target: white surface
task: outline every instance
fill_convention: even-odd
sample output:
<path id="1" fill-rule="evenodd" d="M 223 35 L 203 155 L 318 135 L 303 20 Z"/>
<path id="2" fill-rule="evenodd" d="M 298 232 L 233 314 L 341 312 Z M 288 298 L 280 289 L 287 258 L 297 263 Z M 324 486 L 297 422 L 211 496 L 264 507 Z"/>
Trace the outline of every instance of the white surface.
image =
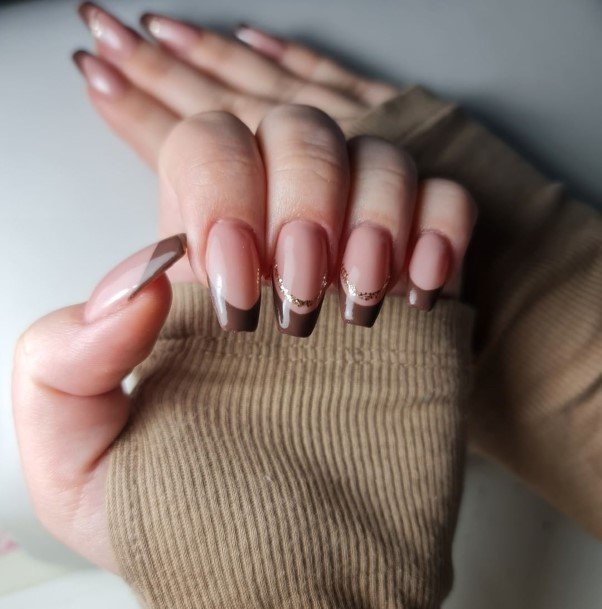
<path id="1" fill-rule="evenodd" d="M 139 606 L 134 596 L 124 583 L 118 577 L 92 569 L 87 569 L 73 573 L 35 587 L 0 598 L 0 609 L 106 609 L 110 607 L 117 609 L 137 609 Z"/>
<path id="2" fill-rule="evenodd" d="M 78 560 L 43 533 L 33 518 L 20 475 L 10 413 L 9 374 L 13 341 L 29 322 L 51 309 L 85 299 L 96 281 L 111 265 L 155 238 L 155 177 L 107 131 L 85 102 L 82 82 L 68 59 L 72 49 L 91 44 L 73 11 L 74 2 L 20 3 L 0 9 L 0 389 L 0 527 L 6 527 L 37 555 L 77 565 Z M 271 26 L 277 31 L 318 42 L 364 65 L 383 67 L 380 71 L 401 81 L 419 80 L 469 105 L 560 177 L 568 179 L 572 189 L 602 199 L 602 176 L 599 166 L 602 125 L 599 114 L 602 85 L 601 5 L 595 0 L 505 0 L 383 0 L 376 11 L 374 1 L 344 0 L 285 2 L 278 0 L 207 0 L 182 2 L 106 2 L 123 16 L 132 18 L 144 9 L 167 10 L 210 24 L 232 24 L 241 19 Z M 602 547 L 493 466 L 474 460 L 470 465 L 456 548 L 457 585 L 446 609 L 594 609 L 602 606 Z M 100 573 L 86 572 L 44 588 L 37 600 L 0 599 L 0 608 L 35 607 L 103 606 L 115 599 L 115 606 L 127 607 L 122 588 Z"/>

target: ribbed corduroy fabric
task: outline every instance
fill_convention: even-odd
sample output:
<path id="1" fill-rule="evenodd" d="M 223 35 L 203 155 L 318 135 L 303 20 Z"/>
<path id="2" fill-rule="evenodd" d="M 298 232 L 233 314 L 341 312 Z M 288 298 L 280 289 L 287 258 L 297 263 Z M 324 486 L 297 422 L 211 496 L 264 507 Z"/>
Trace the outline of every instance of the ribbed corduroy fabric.
<path id="1" fill-rule="evenodd" d="M 255 334 L 228 334 L 219 328 L 206 290 L 199 285 L 177 284 L 169 319 L 151 356 L 135 371 L 139 379 L 133 418 L 113 449 L 108 486 L 108 508 L 112 541 L 124 577 L 148 608 L 258 609 L 437 608 L 451 586 L 451 544 L 461 489 L 464 443 L 462 403 L 469 386 L 472 310 L 458 302 L 442 300 L 430 314 L 408 308 L 400 298 L 389 297 L 373 330 L 342 324 L 336 295 L 327 294 L 315 334 L 303 340 L 279 334 L 274 321 L 270 293 L 265 289 L 259 327 Z"/>
<path id="2" fill-rule="evenodd" d="M 547 179 L 520 155 L 455 105 L 441 100 L 416 85 L 374 110 L 355 125 L 351 134 L 367 133 L 381 136 L 406 147 L 416 161 L 421 177 L 438 176 L 453 179 L 467 187 L 477 201 L 480 217 L 468 260 L 467 299 L 476 307 L 476 351 L 475 390 L 469 401 L 469 437 L 472 446 L 506 466 L 561 510 L 602 539 L 602 299 L 602 218 L 597 211 L 571 198 L 559 183 Z"/>

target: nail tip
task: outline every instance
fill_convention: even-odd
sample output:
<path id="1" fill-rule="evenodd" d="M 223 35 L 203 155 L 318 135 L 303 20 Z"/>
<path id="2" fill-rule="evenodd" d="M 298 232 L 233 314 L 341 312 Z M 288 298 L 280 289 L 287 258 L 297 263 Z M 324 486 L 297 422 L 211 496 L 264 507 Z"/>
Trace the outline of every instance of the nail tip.
<path id="1" fill-rule="evenodd" d="M 88 25 L 91 16 L 90 12 L 98 8 L 96 5 L 90 2 L 82 2 L 77 8 L 78 14 L 85 24 Z"/>
<path id="2" fill-rule="evenodd" d="M 78 69 L 83 73 L 83 61 L 86 57 L 90 55 L 86 50 L 78 49 L 71 54 L 71 59 Z"/>
<path id="3" fill-rule="evenodd" d="M 273 286 L 274 296 L 273 301 L 277 327 L 281 334 L 298 338 L 308 338 L 313 332 L 316 327 L 322 304 L 322 300 L 311 312 L 304 314 L 299 314 L 289 310 L 288 313 L 288 323 L 284 325 L 284 304 L 277 292 L 275 286 Z"/>
<path id="4" fill-rule="evenodd" d="M 408 288 L 408 293 L 407 298 L 409 307 L 417 309 L 426 312 L 432 311 L 437 301 L 442 288 L 439 288 L 431 290 L 425 290 L 417 286 L 410 280 Z"/>

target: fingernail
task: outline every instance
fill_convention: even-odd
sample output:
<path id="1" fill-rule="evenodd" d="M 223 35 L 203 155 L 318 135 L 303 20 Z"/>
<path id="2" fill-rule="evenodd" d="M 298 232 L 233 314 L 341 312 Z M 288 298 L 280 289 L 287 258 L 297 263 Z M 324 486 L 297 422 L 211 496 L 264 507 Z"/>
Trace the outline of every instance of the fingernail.
<path id="1" fill-rule="evenodd" d="M 84 2 L 78 9 L 81 17 L 90 30 L 93 36 L 102 47 L 105 54 L 117 60 L 127 59 L 132 54 L 139 43 L 140 39 L 137 33 L 125 26 L 113 16 L 96 5 L 90 2 Z"/>
<path id="2" fill-rule="evenodd" d="M 147 13 L 141 17 L 140 21 L 142 25 L 149 33 L 152 37 L 172 50 L 176 52 L 183 52 L 187 51 L 197 43 L 200 37 L 200 30 L 182 22 L 164 16 Z"/>
<path id="3" fill-rule="evenodd" d="M 408 301 L 411 306 L 427 311 L 432 309 L 442 288 L 446 281 L 450 263 L 450 254 L 447 240 L 435 232 L 425 232 L 418 237 L 412 256 L 409 267 Z"/>
<path id="4" fill-rule="evenodd" d="M 373 326 L 380 311 L 390 278 L 391 242 L 390 236 L 383 229 L 367 224 L 361 224 L 351 232 L 346 246 L 339 277 L 339 296 L 340 308 L 343 319 L 348 323 L 368 327 Z"/>
<path id="5" fill-rule="evenodd" d="M 133 298 L 145 287 L 162 274 L 178 260 L 183 257 L 186 251 L 186 238 L 184 234 L 170 237 L 137 252 L 122 262 L 107 274 L 96 287 L 86 305 L 84 315 L 86 322 L 93 322 L 117 310 Z"/>
<path id="6" fill-rule="evenodd" d="M 213 305 L 221 327 L 228 331 L 254 331 L 257 326 L 260 308 L 261 288 L 261 276 L 260 263 L 253 233 L 249 226 L 242 222 L 234 220 L 220 220 L 214 224 L 209 232 L 206 251 L 206 268 Z"/>
<path id="7" fill-rule="evenodd" d="M 123 77 L 111 66 L 102 60 L 84 51 L 77 51 L 72 57 L 74 62 L 86 80 L 90 87 L 97 91 L 109 99 L 116 99 L 123 95 L 127 89 L 127 83 Z"/>
<path id="8" fill-rule="evenodd" d="M 260 52 L 274 59 L 278 59 L 282 54 L 286 47 L 284 41 L 263 31 L 245 24 L 240 24 L 235 31 L 234 34 L 239 40 Z"/>
<path id="9" fill-rule="evenodd" d="M 310 221 L 297 220 L 285 224 L 280 231 L 277 243 L 273 268 L 273 282 L 274 304 L 279 329 L 284 333 L 299 337 L 306 337 L 311 334 L 318 318 L 328 279 L 328 248 L 326 234 L 320 226 Z"/>

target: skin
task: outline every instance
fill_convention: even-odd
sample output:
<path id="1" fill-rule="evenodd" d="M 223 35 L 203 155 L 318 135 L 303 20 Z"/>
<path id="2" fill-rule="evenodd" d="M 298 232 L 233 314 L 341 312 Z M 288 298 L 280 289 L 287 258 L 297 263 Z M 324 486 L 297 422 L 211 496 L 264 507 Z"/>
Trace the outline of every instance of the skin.
<path id="1" fill-rule="evenodd" d="M 347 142 L 344 134 L 347 122 L 396 94 L 396 88 L 355 75 L 329 59 L 289 41 L 279 41 L 278 51 L 249 47 L 205 29 L 187 55 L 140 40 L 133 54 L 123 61 L 99 44 L 98 53 L 126 83 L 125 93 L 112 101 L 91 86 L 87 89 L 92 104 L 113 130 L 160 174 L 162 235 L 187 232 L 190 254 L 172 269 L 170 279 L 206 282 L 204 251 L 209 228 L 217 218 L 236 218 L 249 224 L 256 236 L 264 274 L 268 276 L 279 228 L 290 219 L 312 220 L 321 226 L 327 234 L 331 275 L 335 273 L 349 232 L 360 222 L 370 222 L 389 232 L 392 242 L 393 280 L 391 294 L 403 294 L 416 235 L 431 230 L 447 239 L 451 258 L 443 292 L 457 295 L 463 258 L 477 213 L 473 201 L 462 187 L 446 180 L 429 180 L 417 185 L 414 165 L 408 155 L 381 139 L 363 136 Z M 14 415 L 26 481 L 39 519 L 55 537 L 105 570 L 119 571 L 109 541 L 104 493 L 110 447 L 129 417 L 130 401 L 121 388 L 123 377 L 149 354 L 170 308 L 171 288 L 165 276 L 149 285 L 128 306 L 93 323 L 84 322 L 84 303 L 58 310 L 35 322 L 19 339 L 15 352 L 13 378 Z"/>

